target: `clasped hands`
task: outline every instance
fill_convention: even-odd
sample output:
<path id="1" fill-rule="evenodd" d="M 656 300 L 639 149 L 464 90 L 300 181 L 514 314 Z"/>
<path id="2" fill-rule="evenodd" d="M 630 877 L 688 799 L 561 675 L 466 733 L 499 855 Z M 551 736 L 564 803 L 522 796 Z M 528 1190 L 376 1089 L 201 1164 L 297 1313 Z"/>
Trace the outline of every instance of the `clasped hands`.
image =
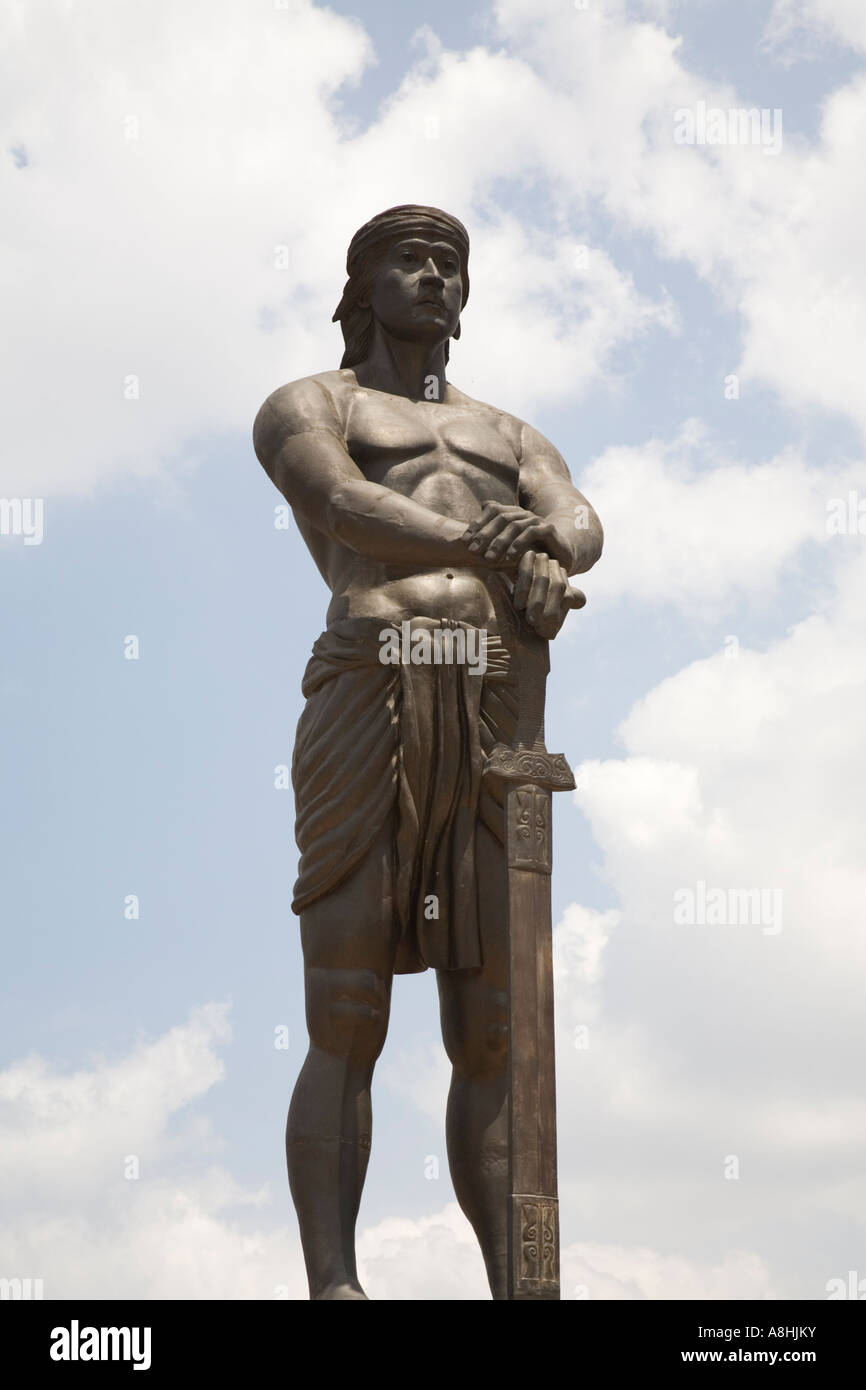
<path id="1" fill-rule="evenodd" d="M 572 557 L 553 524 L 519 506 L 488 501 L 479 517 L 468 525 L 463 537 L 470 551 L 479 555 L 492 568 L 514 572 L 513 602 L 516 609 L 523 612 L 528 625 L 543 638 L 552 639 L 557 635 L 570 609 L 581 605 L 582 599 L 568 584 L 568 567 Z"/>

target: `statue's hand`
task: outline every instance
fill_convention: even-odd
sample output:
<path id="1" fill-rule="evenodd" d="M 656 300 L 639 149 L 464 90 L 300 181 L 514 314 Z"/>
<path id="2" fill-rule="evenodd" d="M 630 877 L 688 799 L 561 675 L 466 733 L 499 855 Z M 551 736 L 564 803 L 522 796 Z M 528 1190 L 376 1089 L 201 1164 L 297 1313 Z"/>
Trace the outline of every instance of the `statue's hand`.
<path id="1" fill-rule="evenodd" d="M 584 606 L 585 598 L 581 591 L 569 587 L 567 570 L 544 552 L 527 551 L 520 562 L 512 598 L 516 611 L 523 611 L 527 624 L 541 637 L 551 640 L 557 635 L 571 609 Z"/>
<path id="2" fill-rule="evenodd" d="M 561 565 L 568 565 L 571 561 L 571 554 L 559 536 L 553 524 L 519 506 L 492 501 L 487 501 L 480 517 L 469 523 L 463 538 L 473 552 L 481 552 L 485 561 L 497 568 L 511 569 L 530 552 L 543 552 Z"/>

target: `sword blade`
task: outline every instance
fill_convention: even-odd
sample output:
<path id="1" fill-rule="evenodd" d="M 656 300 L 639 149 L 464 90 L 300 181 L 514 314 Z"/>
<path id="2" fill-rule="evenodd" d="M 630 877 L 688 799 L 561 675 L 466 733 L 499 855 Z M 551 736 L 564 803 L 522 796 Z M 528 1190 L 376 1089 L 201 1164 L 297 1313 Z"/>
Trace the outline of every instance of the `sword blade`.
<path id="1" fill-rule="evenodd" d="M 509 1299 L 517 1300 L 560 1298 L 557 1181 L 553 981 L 550 876 L 542 870 L 508 867 L 509 1014 L 509 1143 L 510 1171 L 509 1246 Z M 533 799 L 536 808 L 545 801 L 549 823 L 551 794 L 535 787 L 509 788 L 507 800 Z"/>

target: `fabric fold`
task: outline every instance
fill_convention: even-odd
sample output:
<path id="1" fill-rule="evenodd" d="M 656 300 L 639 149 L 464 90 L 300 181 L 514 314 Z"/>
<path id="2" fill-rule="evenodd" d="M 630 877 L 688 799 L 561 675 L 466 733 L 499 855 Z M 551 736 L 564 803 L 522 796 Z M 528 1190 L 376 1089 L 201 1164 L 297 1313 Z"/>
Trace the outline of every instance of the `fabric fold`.
<path id="1" fill-rule="evenodd" d="M 379 836 L 386 818 L 396 810 L 393 848 L 394 904 L 401 928 L 396 973 L 409 973 L 427 968 L 470 969 L 482 966 L 475 850 L 476 825 L 480 820 L 502 844 L 504 832 L 501 791 L 482 780 L 485 757 L 497 741 L 512 742 L 518 705 L 508 651 L 496 634 L 484 634 L 486 671 L 475 675 L 465 662 L 382 664 L 381 619 L 347 619 L 326 630 L 316 642 L 301 685 L 306 702 L 298 724 L 292 768 L 296 807 L 295 834 L 301 858 L 291 907 L 297 913 L 341 884 L 358 866 Z M 468 625 L 448 620 L 415 619 L 411 628 L 460 628 Z"/>

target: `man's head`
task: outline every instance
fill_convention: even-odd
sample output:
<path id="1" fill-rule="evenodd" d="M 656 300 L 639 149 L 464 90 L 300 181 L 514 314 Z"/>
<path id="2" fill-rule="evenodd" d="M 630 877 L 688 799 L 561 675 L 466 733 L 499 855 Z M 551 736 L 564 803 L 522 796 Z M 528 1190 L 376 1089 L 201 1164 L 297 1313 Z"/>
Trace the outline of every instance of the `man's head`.
<path id="1" fill-rule="evenodd" d="M 394 337 L 445 343 L 446 362 L 448 338 L 459 337 L 459 315 L 468 297 L 468 235 L 461 221 L 436 208 L 409 204 L 390 208 L 373 218 L 355 233 L 349 247 L 346 265 L 348 276 L 341 301 L 332 319 L 340 322 L 346 346 L 340 367 L 352 367 L 367 357 L 373 337 L 375 319 Z"/>

